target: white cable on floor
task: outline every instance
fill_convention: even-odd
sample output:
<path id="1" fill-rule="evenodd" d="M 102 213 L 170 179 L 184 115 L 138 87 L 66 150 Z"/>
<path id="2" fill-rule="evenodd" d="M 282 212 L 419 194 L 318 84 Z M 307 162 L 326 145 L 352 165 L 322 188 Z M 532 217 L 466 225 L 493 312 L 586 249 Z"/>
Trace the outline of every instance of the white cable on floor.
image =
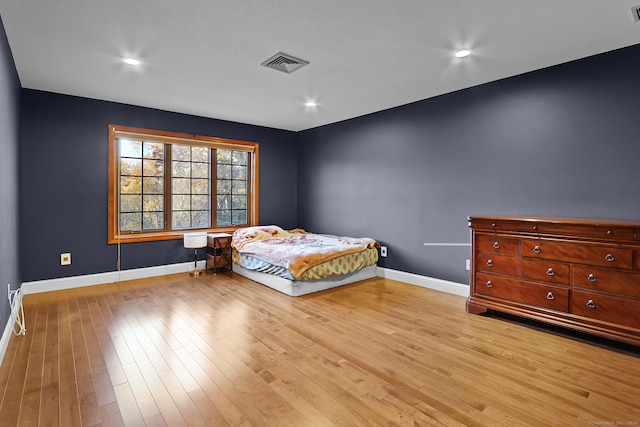
<path id="1" fill-rule="evenodd" d="M 13 323 L 13 331 L 15 335 L 26 335 L 26 327 L 24 318 L 24 314 L 22 304 L 22 298 L 21 289 L 11 290 L 9 283 L 8 286 L 8 298 L 10 305 L 11 315 L 11 319 Z M 17 325 L 18 329 L 15 329 Z"/>

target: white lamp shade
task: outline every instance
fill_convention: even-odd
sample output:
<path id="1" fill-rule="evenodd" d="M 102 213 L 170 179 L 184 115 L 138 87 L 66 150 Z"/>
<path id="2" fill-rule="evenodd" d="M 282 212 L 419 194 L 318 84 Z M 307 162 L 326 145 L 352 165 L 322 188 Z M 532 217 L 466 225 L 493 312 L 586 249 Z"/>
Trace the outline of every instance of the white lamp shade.
<path id="1" fill-rule="evenodd" d="M 207 232 L 195 232 L 193 233 L 184 233 L 184 248 L 202 248 L 207 246 Z"/>

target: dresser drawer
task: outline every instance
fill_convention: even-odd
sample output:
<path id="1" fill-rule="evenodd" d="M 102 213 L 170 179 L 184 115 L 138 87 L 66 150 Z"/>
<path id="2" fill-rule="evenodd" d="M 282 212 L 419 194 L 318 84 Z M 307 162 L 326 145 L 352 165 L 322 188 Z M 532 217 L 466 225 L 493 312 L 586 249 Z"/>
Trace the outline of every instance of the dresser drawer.
<path id="1" fill-rule="evenodd" d="M 631 270 L 633 267 L 633 249 L 611 247 L 595 245 L 585 245 L 551 241 L 536 239 L 522 239 L 522 257 L 548 259 L 560 261 L 577 263 Z"/>
<path id="2" fill-rule="evenodd" d="M 477 258 L 476 269 L 479 271 L 499 274 L 534 280 L 567 285 L 569 284 L 569 267 L 567 264 L 543 260 L 529 260 L 516 257 L 497 254 L 478 253 Z"/>
<path id="3" fill-rule="evenodd" d="M 624 241 L 633 242 L 635 238 L 635 233 L 633 228 L 614 226 L 603 226 L 599 225 L 593 226 L 588 226 L 576 224 L 548 223 L 530 223 L 523 223 L 519 231 L 524 232 L 548 235 L 575 237 L 582 238 L 615 241 Z"/>
<path id="4" fill-rule="evenodd" d="M 629 296 L 640 297 L 640 273 L 632 272 L 620 271 L 584 266 L 575 266 L 573 270 L 572 283 L 572 287 L 589 289 Z"/>
<path id="5" fill-rule="evenodd" d="M 570 309 L 571 313 L 582 316 L 603 321 L 640 329 L 640 300 L 622 298 L 596 292 L 576 291 L 571 291 L 571 302 Z"/>
<path id="6" fill-rule="evenodd" d="M 488 296 L 538 307 L 567 312 L 569 305 L 568 288 L 559 287 L 529 282 L 506 277 L 483 273 L 476 273 L 475 292 L 478 295 Z"/>
<path id="7" fill-rule="evenodd" d="M 517 239 L 503 237 L 490 234 L 483 234 L 481 235 L 477 235 L 476 240 L 476 247 L 479 252 L 498 253 L 513 255 L 518 255 L 519 251 L 519 240 Z"/>
<path id="8" fill-rule="evenodd" d="M 519 228 L 519 222 L 502 219 L 490 219 L 469 217 L 471 227 L 476 230 L 501 231 L 506 231 L 517 232 Z"/>

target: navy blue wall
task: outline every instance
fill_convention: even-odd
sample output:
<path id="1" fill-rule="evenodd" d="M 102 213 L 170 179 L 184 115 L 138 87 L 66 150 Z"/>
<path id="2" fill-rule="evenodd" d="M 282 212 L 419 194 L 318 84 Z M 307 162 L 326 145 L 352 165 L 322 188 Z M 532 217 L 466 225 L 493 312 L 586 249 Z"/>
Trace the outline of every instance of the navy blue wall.
<path id="1" fill-rule="evenodd" d="M 0 21 L 0 172 L 0 337 L 2 336 L 10 316 L 10 310 L 7 295 L 7 284 L 10 284 L 12 289 L 18 288 L 21 282 L 18 259 L 19 237 L 18 231 L 19 225 L 18 160 L 19 154 L 19 97 L 20 85 L 12 56 L 4 30 L 4 25 Z"/>
<path id="2" fill-rule="evenodd" d="M 261 224 L 276 223 L 292 228 L 297 226 L 296 197 L 296 134 L 291 132 L 198 117 L 139 107 L 30 90 L 22 90 L 21 107 L 21 173 L 20 177 L 21 205 L 21 239 L 26 242 L 21 251 L 22 281 L 29 281 L 114 271 L 117 267 L 117 246 L 107 244 L 108 125 L 113 124 L 260 142 L 260 202 L 259 217 Z M 124 244 L 121 249 L 122 270 L 190 261 L 193 253 L 184 249 L 181 240 Z M 60 267 L 60 253 L 72 253 L 72 265 Z"/>
<path id="3" fill-rule="evenodd" d="M 374 237 L 389 247 L 389 256 L 381 263 L 390 268 L 468 284 L 465 260 L 471 256 L 469 247 L 436 245 L 470 243 L 467 216 L 477 214 L 517 214 L 640 219 L 640 85 L 635 83 L 640 75 L 640 44 L 631 47 L 503 80 L 301 133 L 298 182 L 298 225 L 312 231 Z"/>

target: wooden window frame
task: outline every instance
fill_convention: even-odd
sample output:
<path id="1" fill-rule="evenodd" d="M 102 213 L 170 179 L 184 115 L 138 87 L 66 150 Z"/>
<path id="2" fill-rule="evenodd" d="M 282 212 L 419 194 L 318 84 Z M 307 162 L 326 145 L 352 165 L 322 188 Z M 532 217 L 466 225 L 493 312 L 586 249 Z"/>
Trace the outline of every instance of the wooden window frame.
<path id="1" fill-rule="evenodd" d="M 111 124 L 109 128 L 108 185 L 108 244 L 181 239 L 184 233 L 196 231 L 215 232 L 232 232 L 241 227 L 233 226 L 215 227 L 195 229 L 169 230 L 128 233 L 120 233 L 119 226 L 119 192 L 120 184 L 119 159 L 117 139 L 123 137 L 169 144 L 179 144 L 224 149 L 247 151 L 250 157 L 249 182 L 249 191 L 247 195 L 247 221 L 249 226 L 258 224 L 259 198 L 259 143 L 215 137 L 188 134 L 140 128 L 115 125 Z M 212 180 L 212 191 L 211 210 L 215 209 L 216 203 L 215 181 Z M 165 198 L 170 196 L 165 188 Z M 170 224 L 166 227 L 170 228 Z"/>

